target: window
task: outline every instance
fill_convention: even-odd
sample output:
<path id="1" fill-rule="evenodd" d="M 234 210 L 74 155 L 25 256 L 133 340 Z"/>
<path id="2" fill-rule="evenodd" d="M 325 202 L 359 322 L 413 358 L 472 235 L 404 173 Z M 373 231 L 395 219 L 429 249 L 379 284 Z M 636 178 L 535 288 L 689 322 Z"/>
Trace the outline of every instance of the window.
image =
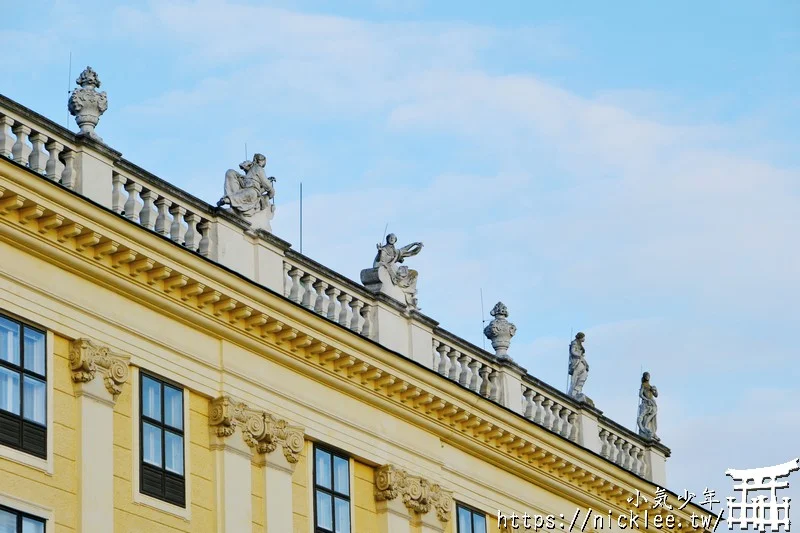
<path id="1" fill-rule="evenodd" d="M 45 520 L 8 508 L 0 506 L 0 533 L 45 533 Z"/>
<path id="2" fill-rule="evenodd" d="M 457 508 L 457 533 L 486 533 L 487 529 L 486 521 L 486 517 L 484 513 L 470 508 L 458 503 Z"/>
<path id="3" fill-rule="evenodd" d="M 315 533 L 350 533 L 350 489 L 349 458 L 319 447 L 314 448 L 314 487 Z"/>
<path id="4" fill-rule="evenodd" d="M 145 494 L 185 508 L 183 390 L 152 376 L 142 373 L 140 387 L 140 491 Z"/>
<path id="5" fill-rule="evenodd" d="M 28 325 L 5 316 L 0 315 L 0 444 L 12 447 L 42 458 L 46 458 L 47 446 L 46 401 L 46 338 L 45 333 Z"/>

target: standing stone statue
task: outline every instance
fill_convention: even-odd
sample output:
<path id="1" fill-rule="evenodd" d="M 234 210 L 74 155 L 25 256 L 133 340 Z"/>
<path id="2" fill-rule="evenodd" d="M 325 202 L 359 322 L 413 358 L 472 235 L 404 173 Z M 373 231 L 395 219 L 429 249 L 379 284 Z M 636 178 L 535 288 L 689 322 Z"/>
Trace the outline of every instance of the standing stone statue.
<path id="1" fill-rule="evenodd" d="M 417 291 L 416 287 L 418 272 L 405 266 L 399 266 L 406 258 L 416 255 L 420 252 L 423 246 L 422 242 L 415 242 L 400 248 L 395 247 L 397 237 L 392 233 L 387 236 L 385 245 L 377 244 L 378 251 L 373 263 L 373 268 L 362 270 L 361 275 L 361 280 L 367 288 L 376 292 L 383 292 L 406 303 L 408 309 L 418 309 Z"/>
<path id="2" fill-rule="evenodd" d="M 585 349 L 583 345 L 586 335 L 582 332 L 578 332 L 569 347 L 569 359 L 568 372 L 570 379 L 568 394 L 572 397 L 579 401 L 587 401 L 588 399 L 583 392 L 583 387 L 588 377 L 589 367 L 585 357 Z"/>
<path id="3" fill-rule="evenodd" d="M 657 405 L 655 399 L 658 395 L 656 387 L 650 384 L 650 376 L 649 372 L 643 372 L 639 394 L 639 406 L 637 423 L 639 435 L 647 439 L 657 441 L 661 440 L 656 436 L 657 426 Z"/>
<path id="4" fill-rule="evenodd" d="M 101 138 L 96 134 L 95 129 L 101 115 L 107 110 L 108 104 L 106 92 L 99 92 L 95 89 L 100 87 L 101 83 L 97 74 L 91 67 L 87 66 L 75 82 L 81 87 L 73 90 L 68 101 L 68 109 L 71 115 L 75 116 L 76 121 L 80 129 L 78 136 L 90 138 L 95 141 L 102 142 Z"/>
<path id="5" fill-rule="evenodd" d="M 484 328 L 484 334 L 490 341 L 497 357 L 506 360 L 511 359 L 508 355 L 508 350 L 511 339 L 516 333 L 516 326 L 507 320 L 509 314 L 507 306 L 501 302 L 498 302 L 489 313 L 495 318 Z"/>
<path id="6" fill-rule="evenodd" d="M 239 166 L 244 174 L 233 169 L 229 169 L 225 174 L 224 195 L 218 202 L 218 206 L 229 206 L 233 212 L 247 220 L 254 229 L 263 229 L 271 232 L 270 222 L 274 216 L 275 208 L 273 200 L 275 195 L 274 182 L 276 181 L 274 177 L 266 178 L 265 169 L 267 158 L 263 155 L 257 152 L 251 161 L 244 161 Z"/>

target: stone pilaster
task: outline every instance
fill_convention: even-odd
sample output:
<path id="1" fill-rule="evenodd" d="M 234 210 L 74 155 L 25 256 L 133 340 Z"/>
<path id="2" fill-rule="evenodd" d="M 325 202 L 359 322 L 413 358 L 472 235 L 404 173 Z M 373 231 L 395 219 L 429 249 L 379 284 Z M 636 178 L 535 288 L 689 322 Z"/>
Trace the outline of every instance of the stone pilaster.
<path id="1" fill-rule="evenodd" d="M 216 442 L 214 446 L 217 453 L 218 495 L 219 512 L 218 525 L 221 532 L 239 532 L 251 529 L 252 516 L 251 497 L 251 463 L 254 453 L 264 454 L 262 465 L 265 484 L 265 524 L 267 533 L 280 533 L 292 530 L 293 513 L 292 506 L 292 474 L 304 445 L 304 433 L 302 428 L 293 426 L 269 413 L 252 409 L 228 396 L 222 396 L 211 403 L 209 420 Z M 241 440 L 232 437 L 238 427 L 241 434 Z M 279 447 L 282 453 L 274 453 Z"/>
<path id="2" fill-rule="evenodd" d="M 390 533 L 410 531 L 412 527 L 417 527 L 424 533 L 438 533 L 444 531 L 446 524 L 450 519 L 453 506 L 452 492 L 442 489 L 439 485 L 421 477 L 413 475 L 392 465 L 384 465 L 375 471 L 375 496 L 378 506 L 379 523 L 382 532 Z M 399 501 L 408 509 L 404 516 L 400 510 Z"/>
<path id="3" fill-rule="evenodd" d="M 97 344 L 84 337 L 71 342 L 69 361 L 78 402 L 79 422 L 79 441 L 78 480 L 80 503 L 79 530 L 89 533 L 114 533 L 114 502 L 113 411 L 116 400 L 129 376 L 129 356 L 112 352 L 108 347 Z M 98 372 L 102 375 L 103 380 L 96 379 Z"/>

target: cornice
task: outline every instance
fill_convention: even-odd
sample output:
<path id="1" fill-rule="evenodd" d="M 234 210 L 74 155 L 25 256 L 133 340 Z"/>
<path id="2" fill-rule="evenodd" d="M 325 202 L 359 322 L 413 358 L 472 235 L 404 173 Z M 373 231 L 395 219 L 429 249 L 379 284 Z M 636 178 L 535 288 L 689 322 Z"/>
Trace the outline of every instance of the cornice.
<path id="1" fill-rule="evenodd" d="M 68 269 L 99 283 L 120 288 L 164 312 L 192 317 L 185 321 L 259 346 L 266 357 L 282 356 L 284 364 L 299 365 L 314 374 L 323 375 L 351 391 L 356 389 L 377 403 L 433 428 L 443 440 L 558 492 L 568 491 L 573 499 L 592 501 L 598 498 L 619 509 L 629 509 L 626 499 L 637 489 L 652 493 L 653 485 L 520 417 L 451 383 L 440 383 L 437 375 L 365 339 L 331 325 L 323 319 L 267 289 L 253 291 L 254 283 L 235 273 L 150 232 L 103 208 L 10 162 L 2 162 L 0 169 L 9 169 L 0 174 L 0 237 L 17 246 L 23 245 L 52 262 L 70 265 Z M 222 417 L 219 426 L 235 428 L 243 422 L 238 416 Z M 689 506 L 681 523 L 688 524 Z"/>

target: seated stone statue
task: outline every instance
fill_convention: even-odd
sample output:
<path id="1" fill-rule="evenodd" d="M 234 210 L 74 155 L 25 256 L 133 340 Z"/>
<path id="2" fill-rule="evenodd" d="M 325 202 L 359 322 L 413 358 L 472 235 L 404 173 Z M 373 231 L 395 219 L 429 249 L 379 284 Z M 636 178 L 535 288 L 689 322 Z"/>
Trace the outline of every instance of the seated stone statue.
<path id="1" fill-rule="evenodd" d="M 418 275 L 417 271 L 401 265 L 405 258 L 413 256 L 419 253 L 423 246 L 421 242 L 416 242 L 400 248 L 395 247 L 397 239 L 394 234 L 389 234 L 386 238 L 386 245 L 377 244 L 378 251 L 374 261 L 372 269 L 363 270 L 361 274 L 362 283 L 370 289 L 382 292 L 394 297 L 400 296 L 384 284 L 398 289 L 407 307 L 416 309 L 418 301 L 416 285 Z"/>
<path id="2" fill-rule="evenodd" d="M 255 154 L 252 161 L 244 161 L 238 166 L 246 173 L 244 174 L 230 168 L 225 175 L 224 196 L 218 201 L 218 206 L 230 206 L 233 212 L 247 219 L 255 227 L 270 231 L 269 221 L 274 217 L 275 205 L 269 201 L 274 198 L 275 190 L 273 184 L 275 177 L 266 178 L 265 173 L 266 157 L 261 154 Z"/>

